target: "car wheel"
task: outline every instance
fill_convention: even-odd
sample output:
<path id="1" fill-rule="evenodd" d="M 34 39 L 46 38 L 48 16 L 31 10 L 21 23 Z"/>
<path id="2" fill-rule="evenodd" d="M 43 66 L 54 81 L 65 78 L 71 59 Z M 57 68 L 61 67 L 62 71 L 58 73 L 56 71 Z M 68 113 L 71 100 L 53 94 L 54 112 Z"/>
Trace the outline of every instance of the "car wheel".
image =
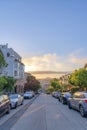
<path id="1" fill-rule="evenodd" d="M 60 98 L 58 98 L 58 99 L 60 103 Z"/>
<path id="2" fill-rule="evenodd" d="M 85 115 L 85 112 L 83 106 L 80 106 L 79 110 L 82 117 L 86 116 Z"/>
<path id="3" fill-rule="evenodd" d="M 61 100 L 62 104 L 64 104 L 64 100 L 63 99 Z"/>
<path id="4" fill-rule="evenodd" d="M 11 109 L 10 104 L 8 107 L 8 111 L 5 113 L 9 114 Z"/>
<path id="5" fill-rule="evenodd" d="M 17 108 L 17 101 L 15 104 L 15 108 Z"/>
<path id="6" fill-rule="evenodd" d="M 21 105 L 23 105 L 23 101 L 22 99 Z"/>
<path id="7" fill-rule="evenodd" d="M 68 108 L 71 109 L 72 109 L 71 103 L 69 101 L 68 103 Z"/>

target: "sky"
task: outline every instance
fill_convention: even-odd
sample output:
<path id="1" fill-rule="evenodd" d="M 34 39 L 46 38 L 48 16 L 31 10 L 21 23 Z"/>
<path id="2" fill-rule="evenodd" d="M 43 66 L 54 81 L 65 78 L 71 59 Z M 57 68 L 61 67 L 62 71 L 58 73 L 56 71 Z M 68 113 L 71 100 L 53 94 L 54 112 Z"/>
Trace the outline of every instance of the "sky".
<path id="1" fill-rule="evenodd" d="M 87 0 L 13 0 L 15 1 L 9 0 L 0 0 L 0 44 L 4 44 L 8 43 L 8 46 L 14 49 L 22 58 L 22 60 L 25 65 L 25 71 L 44 71 L 48 70 L 55 71 L 70 71 L 84 67 L 85 63 L 87 63 Z"/>

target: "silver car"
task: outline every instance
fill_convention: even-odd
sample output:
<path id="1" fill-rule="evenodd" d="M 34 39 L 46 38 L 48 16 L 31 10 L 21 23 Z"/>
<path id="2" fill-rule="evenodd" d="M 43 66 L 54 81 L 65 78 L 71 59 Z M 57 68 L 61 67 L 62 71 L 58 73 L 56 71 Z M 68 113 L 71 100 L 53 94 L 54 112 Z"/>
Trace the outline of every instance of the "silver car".
<path id="1" fill-rule="evenodd" d="M 26 91 L 24 94 L 24 99 L 29 99 L 33 97 L 34 97 L 34 92 L 32 91 Z"/>
<path id="2" fill-rule="evenodd" d="M 78 92 L 74 93 L 74 94 L 70 99 L 69 97 L 68 104 L 69 109 L 72 109 L 73 108 L 79 111 L 80 111 L 82 117 L 86 116 L 87 114 L 87 92 Z"/>
<path id="3" fill-rule="evenodd" d="M 19 105 L 23 105 L 23 97 L 19 94 L 13 94 L 9 96 L 10 100 L 10 102 L 11 108 L 15 108 Z"/>

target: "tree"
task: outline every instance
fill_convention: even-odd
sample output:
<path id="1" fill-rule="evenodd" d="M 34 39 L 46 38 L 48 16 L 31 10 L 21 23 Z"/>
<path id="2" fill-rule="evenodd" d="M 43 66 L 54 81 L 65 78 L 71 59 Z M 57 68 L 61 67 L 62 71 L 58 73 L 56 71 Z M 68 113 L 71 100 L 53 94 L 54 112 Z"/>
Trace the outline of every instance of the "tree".
<path id="1" fill-rule="evenodd" d="M 0 69 L 2 69 L 2 67 L 6 67 L 7 65 L 6 61 L 5 60 L 2 52 L 1 51 L 0 49 Z"/>
<path id="2" fill-rule="evenodd" d="M 57 79 L 53 79 L 51 82 L 51 86 L 53 87 L 55 91 L 61 88 L 60 83 L 59 85 L 59 80 Z"/>
<path id="3" fill-rule="evenodd" d="M 85 69 L 87 69 L 87 62 L 84 66 Z"/>
<path id="4" fill-rule="evenodd" d="M 14 90 L 14 86 L 16 82 L 16 80 L 12 77 L 5 77 L 5 79 L 7 82 L 4 86 L 4 90 L 9 91 L 10 91 L 10 92 Z"/>
<path id="5" fill-rule="evenodd" d="M 28 91 L 33 90 L 31 91 L 36 91 L 41 88 L 40 83 L 34 76 L 31 75 L 27 77 L 26 80 L 27 81 L 24 87 L 24 91 Z"/>
<path id="6" fill-rule="evenodd" d="M 72 94 L 78 91 L 79 91 L 79 87 L 77 86 L 75 86 L 70 89 L 70 90 Z"/>
<path id="7" fill-rule="evenodd" d="M 64 84 L 62 84 L 60 90 L 61 91 L 63 92 L 68 91 L 68 85 Z"/>
<path id="8" fill-rule="evenodd" d="M 1 92 L 4 88 L 4 87 L 7 83 L 7 81 L 4 76 L 2 77 L 0 77 L 0 90 Z"/>
<path id="9" fill-rule="evenodd" d="M 45 89 L 46 93 L 52 93 L 54 90 L 55 89 L 51 86 L 50 86 Z"/>
<path id="10" fill-rule="evenodd" d="M 70 75 L 70 76 L 68 80 L 70 84 L 71 84 L 75 86 L 79 86 L 80 89 L 83 89 L 85 86 L 87 89 L 87 70 L 84 68 L 80 68 L 82 69 L 76 70 Z"/>

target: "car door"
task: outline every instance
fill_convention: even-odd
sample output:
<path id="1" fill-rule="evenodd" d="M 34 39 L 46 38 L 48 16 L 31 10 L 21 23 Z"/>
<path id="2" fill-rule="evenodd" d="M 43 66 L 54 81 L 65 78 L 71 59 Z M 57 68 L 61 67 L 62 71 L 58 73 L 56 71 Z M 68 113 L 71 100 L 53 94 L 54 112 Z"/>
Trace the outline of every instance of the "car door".
<path id="1" fill-rule="evenodd" d="M 21 95 L 18 95 L 19 106 L 21 103 Z"/>
<path id="2" fill-rule="evenodd" d="M 4 107 L 5 111 L 7 111 L 9 106 L 9 99 L 7 95 L 3 95 L 3 99 Z"/>
<path id="3" fill-rule="evenodd" d="M 3 98 L 4 97 L 0 96 L 0 114 L 1 116 L 4 111 L 3 102 Z"/>
<path id="4" fill-rule="evenodd" d="M 75 93 L 71 96 L 70 100 L 71 106 L 74 108 L 76 108 L 76 103 L 77 97 L 77 93 Z"/>
<path id="5" fill-rule="evenodd" d="M 82 93 L 78 92 L 74 94 L 74 99 L 73 104 L 75 109 L 79 110 L 79 102 L 81 99 L 81 94 Z"/>
<path id="6" fill-rule="evenodd" d="M 21 104 L 20 103 L 20 99 L 18 94 L 17 96 L 17 105 Z"/>
<path id="7" fill-rule="evenodd" d="M 77 99 L 76 100 L 76 109 L 79 110 L 79 105 L 80 101 L 82 101 L 85 97 L 83 93 L 81 91 L 78 95 Z"/>
<path id="8" fill-rule="evenodd" d="M 62 102 L 63 98 L 63 97 L 65 93 L 61 93 L 60 98 L 60 102 Z"/>

